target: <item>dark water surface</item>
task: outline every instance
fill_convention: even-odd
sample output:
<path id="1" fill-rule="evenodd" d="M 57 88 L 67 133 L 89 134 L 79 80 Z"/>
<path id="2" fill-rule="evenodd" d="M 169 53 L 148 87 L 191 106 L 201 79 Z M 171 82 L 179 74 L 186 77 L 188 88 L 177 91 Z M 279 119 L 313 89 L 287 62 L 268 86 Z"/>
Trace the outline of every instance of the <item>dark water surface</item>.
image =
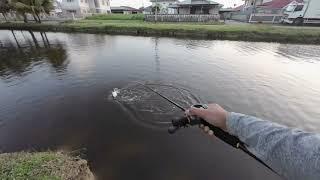
<path id="1" fill-rule="evenodd" d="M 271 43 L 263 43 L 220 41 L 190 40 L 163 38 L 79 34 L 49 33 L 45 34 L 15 31 L 0 31 L 0 150 L 6 152 L 25 150 L 66 149 L 73 150 L 86 147 L 88 160 L 96 176 L 101 179 L 138 179 L 145 180 L 182 179 L 186 180 L 197 179 L 279 179 L 274 175 L 249 157 L 216 140 L 209 139 L 196 128 L 184 130 L 173 136 L 169 135 L 165 130 L 156 130 L 142 126 L 134 122 L 123 110 L 108 99 L 112 89 L 116 87 L 121 88 L 134 81 L 162 82 L 181 85 L 207 101 L 219 103 L 230 111 L 246 113 L 287 125 L 311 131 L 320 132 L 320 46 L 294 45 Z"/>

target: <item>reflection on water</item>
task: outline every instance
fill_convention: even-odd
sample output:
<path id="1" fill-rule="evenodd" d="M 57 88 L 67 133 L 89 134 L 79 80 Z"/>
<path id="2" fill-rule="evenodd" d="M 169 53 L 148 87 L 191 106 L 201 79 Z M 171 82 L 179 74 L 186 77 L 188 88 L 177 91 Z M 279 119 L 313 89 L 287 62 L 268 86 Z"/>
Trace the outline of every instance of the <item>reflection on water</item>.
<path id="1" fill-rule="evenodd" d="M 108 97 L 114 88 L 122 88 L 133 82 L 138 81 L 171 84 L 185 89 L 205 102 L 217 102 L 231 111 L 254 115 L 287 125 L 313 131 L 320 132 L 320 113 L 319 109 L 320 99 L 320 46 L 224 41 L 213 41 L 182 39 L 81 34 L 55 33 L 44 33 L 25 31 L 0 31 L 0 151 L 8 152 L 30 149 L 38 150 L 49 149 L 72 149 L 87 148 L 87 156 L 92 169 L 99 179 L 249 179 L 277 179 L 279 178 L 250 158 L 218 141 L 214 141 L 202 135 L 197 128 L 190 128 L 171 136 L 167 134 L 165 124 L 155 131 L 153 127 L 154 121 L 149 117 L 144 121 L 135 121 Z M 141 102 L 141 107 L 150 107 L 152 99 Z M 168 107 L 159 99 L 153 104 L 160 107 Z M 158 122 L 167 122 L 169 118 L 163 118 L 160 113 Z M 171 90 L 163 93 L 179 99 Z"/>
<path id="2" fill-rule="evenodd" d="M 52 45 L 47 37 L 46 33 L 38 33 L 42 39 L 41 43 L 38 41 L 35 35 L 32 31 L 29 31 L 30 37 L 26 37 L 25 32 L 20 32 L 11 31 L 11 34 L 14 40 L 7 38 L 0 40 L 1 47 L 0 52 L 1 56 L 0 65 L 0 76 L 5 77 L 17 76 L 21 76 L 30 71 L 34 65 L 37 65 L 42 63 L 46 63 L 52 66 L 52 68 L 59 72 L 65 70 L 68 63 L 67 60 L 67 53 L 63 45 L 59 41 L 55 41 Z M 18 32 L 24 39 L 17 39 Z"/>
<path id="3" fill-rule="evenodd" d="M 277 50 L 278 50 L 277 52 L 281 58 L 281 56 L 283 56 L 295 61 L 306 61 L 311 62 L 320 61 L 319 52 L 319 48 L 318 46 L 306 45 L 296 45 L 280 44 Z"/>
<path id="4" fill-rule="evenodd" d="M 273 54 L 281 58 L 285 57 L 286 59 L 296 61 L 302 61 L 306 62 L 307 61 L 309 62 L 320 61 L 319 47 L 318 46 L 310 45 L 304 45 L 286 44 L 268 43 L 271 45 L 267 45 L 263 43 L 259 43 L 251 42 L 253 43 L 242 42 L 238 42 L 236 43 L 237 49 L 238 51 L 244 54 L 253 55 L 263 53 L 268 53 Z"/>

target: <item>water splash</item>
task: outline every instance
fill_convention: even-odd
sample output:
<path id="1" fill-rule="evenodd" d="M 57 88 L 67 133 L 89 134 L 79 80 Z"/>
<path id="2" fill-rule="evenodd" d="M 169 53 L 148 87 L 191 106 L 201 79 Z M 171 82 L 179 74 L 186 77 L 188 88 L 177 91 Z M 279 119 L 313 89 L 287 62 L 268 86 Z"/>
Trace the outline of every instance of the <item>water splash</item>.
<path id="1" fill-rule="evenodd" d="M 174 106 L 149 89 L 144 86 L 147 86 L 153 89 L 162 94 L 186 108 L 190 107 L 191 105 L 201 103 L 200 98 L 191 93 L 191 91 L 176 84 L 165 84 L 147 83 L 143 84 L 139 83 L 134 83 L 120 89 L 115 88 L 112 92 L 109 99 L 115 102 L 120 105 L 125 112 L 129 114 L 132 120 L 136 123 L 145 127 L 159 130 L 166 129 L 171 122 L 173 118 L 184 115 L 179 108 Z"/>

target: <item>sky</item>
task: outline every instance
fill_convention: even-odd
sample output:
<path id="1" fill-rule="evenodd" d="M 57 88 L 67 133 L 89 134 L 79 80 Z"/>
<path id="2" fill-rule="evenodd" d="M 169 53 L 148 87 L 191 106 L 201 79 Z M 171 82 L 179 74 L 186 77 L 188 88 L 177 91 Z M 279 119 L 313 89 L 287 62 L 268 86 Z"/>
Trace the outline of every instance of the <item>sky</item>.
<path id="1" fill-rule="evenodd" d="M 148 6 L 152 3 L 149 2 L 149 0 L 110 0 L 111 4 L 111 6 L 129 6 L 133 7 L 138 8 L 144 5 L 144 6 Z M 212 0 L 221 4 L 224 4 L 224 8 L 229 7 L 234 7 L 234 3 L 235 4 L 238 6 L 242 4 L 243 4 L 243 0 Z"/>

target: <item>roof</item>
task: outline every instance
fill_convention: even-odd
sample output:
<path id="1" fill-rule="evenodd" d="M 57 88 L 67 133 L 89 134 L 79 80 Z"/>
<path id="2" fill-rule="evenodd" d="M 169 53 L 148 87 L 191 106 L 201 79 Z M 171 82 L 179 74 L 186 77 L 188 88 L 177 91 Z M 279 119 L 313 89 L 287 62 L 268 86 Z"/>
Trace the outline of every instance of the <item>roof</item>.
<path id="1" fill-rule="evenodd" d="M 209 0 L 185 0 L 176 4 L 183 5 L 219 5 L 219 3 Z"/>
<path id="2" fill-rule="evenodd" d="M 235 11 L 241 11 L 243 9 L 244 5 L 241 5 L 233 9 Z"/>
<path id="3" fill-rule="evenodd" d="M 261 5 L 262 6 L 266 8 L 276 9 L 280 9 L 283 8 L 292 2 L 295 2 L 293 1 L 300 3 L 298 2 L 303 2 L 303 0 L 272 0 L 274 1 L 267 2 Z"/>
<path id="4" fill-rule="evenodd" d="M 150 2 L 178 2 L 178 0 L 150 0 Z"/>
<path id="5" fill-rule="evenodd" d="M 218 11 L 221 12 L 231 12 L 238 11 L 232 8 L 222 8 Z"/>
<path id="6" fill-rule="evenodd" d="M 120 6 L 118 7 L 111 7 L 111 10 L 118 11 L 116 10 L 121 11 L 141 11 L 141 10 L 127 6 Z"/>
<path id="7" fill-rule="evenodd" d="M 152 8 L 154 8 L 152 6 L 149 6 L 142 8 L 143 11 L 148 12 L 152 12 Z M 141 9 L 140 8 L 140 10 L 141 10 Z"/>

